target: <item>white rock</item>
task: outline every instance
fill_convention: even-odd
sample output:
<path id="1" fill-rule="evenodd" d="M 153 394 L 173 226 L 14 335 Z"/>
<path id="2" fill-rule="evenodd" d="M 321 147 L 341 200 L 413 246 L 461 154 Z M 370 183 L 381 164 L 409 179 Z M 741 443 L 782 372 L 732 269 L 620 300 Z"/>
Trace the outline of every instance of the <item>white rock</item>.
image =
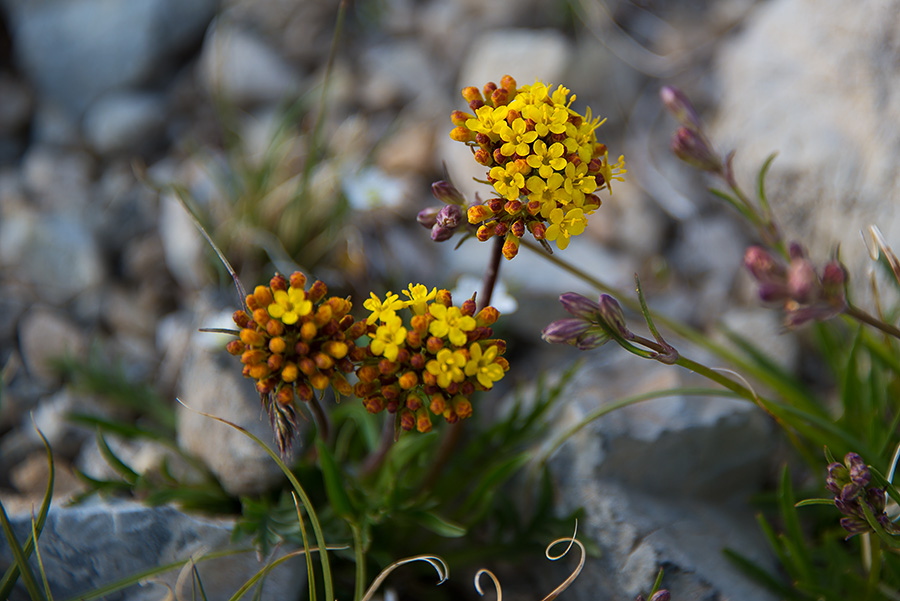
<path id="1" fill-rule="evenodd" d="M 20 345 L 25 365 L 31 375 L 43 381 L 53 381 L 56 376 L 51 362 L 66 355 L 76 357 L 81 356 L 87 351 L 88 343 L 87 337 L 80 328 L 61 313 L 39 306 L 34 308 L 24 315 L 20 323 L 19 330 Z"/>
<path id="2" fill-rule="evenodd" d="M 99 154 L 110 154 L 122 152 L 133 152 L 150 147 L 154 141 L 160 140 L 164 136 L 165 108 L 163 100 L 159 95 L 133 92 L 119 92 L 105 95 L 92 103 L 85 115 L 83 122 L 84 136 Z"/>
<path id="3" fill-rule="evenodd" d="M 94 162 L 90 155 L 85 152 L 59 150 L 49 145 L 33 145 L 23 157 L 23 181 L 26 191 L 43 206 L 62 210 L 85 207 L 89 200 Z"/>
<path id="4" fill-rule="evenodd" d="M 199 63 L 199 77 L 209 92 L 237 105 L 243 106 L 261 103 L 276 103 L 297 92 L 300 84 L 299 74 L 271 48 L 261 40 L 236 26 L 219 21 L 210 27 Z"/>
<path id="5" fill-rule="evenodd" d="M 896 149 L 900 143 L 900 104 L 894 100 L 900 95 L 900 73 L 894 45 L 885 41 L 898 36 L 897 16 L 900 1 L 861 0 L 848 12 L 845 3 L 833 0 L 812 3 L 805 0 L 777 0 L 759 5 L 735 38 L 719 56 L 717 74 L 722 94 L 714 136 L 722 150 L 737 149 L 735 165 L 746 188 L 752 191 L 756 172 L 768 154 L 778 152 L 768 180 L 770 202 L 781 220 L 789 240 L 799 239 L 810 247 L 813 260 L 822 265 L 836 244 L 841 244 L 841 256 L 849 268 L 858 297 L 867 295 L 867 271 L 871 265 L 859 232 L 872 223 L 879 225 L 889 244 L 900 246 L 900 207 L 896 202 L 900 187 L 896 174 Z"/>
<path id="6" fill-rule="evenodd" d="M 160 200 L 160 222 L 159 231 L 164 251 L 166 266 L 180 286 L 189 290 L 199 290 L 207 280 L 205 251 L 206 243 L 185 209 L 172 193 L 165 193 Z"/>

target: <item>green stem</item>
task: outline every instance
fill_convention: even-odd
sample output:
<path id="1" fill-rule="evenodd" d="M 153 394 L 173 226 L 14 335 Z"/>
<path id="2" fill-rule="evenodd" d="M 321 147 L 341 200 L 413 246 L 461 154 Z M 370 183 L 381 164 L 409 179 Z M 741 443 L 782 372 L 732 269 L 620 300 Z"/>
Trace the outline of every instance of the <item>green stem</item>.
<path id="1" fill-rule="evenodd" d="M 864 311 L 852 305 L 848 305 L 845 314 L 857 320 L 873 327 L 895 338 L 900 339 L 900 329 L 879 319 Z"/>
<path id="2" fill-rule="evenodd" d="M 365 562 L 365 552 L 362 537 L 362 532 L 360 526 L 355 523 L 350 523 L 350 527 L 352 531 L 353 541 L 354 556 L 356 564 L 356 579 L 354 595 L 354 601 L 360 601 L 365 593 L 366 567 Z"/>
<path id="3" fill-rule="evenodd" d="M 706 366 L 689 359 L 683 356 L 679 356 L 675 364 L 713 381 L 721 385 L 731 391 L 752 402 L 756 403 L 761 399 L 753 391 L 718 372 Z"/>

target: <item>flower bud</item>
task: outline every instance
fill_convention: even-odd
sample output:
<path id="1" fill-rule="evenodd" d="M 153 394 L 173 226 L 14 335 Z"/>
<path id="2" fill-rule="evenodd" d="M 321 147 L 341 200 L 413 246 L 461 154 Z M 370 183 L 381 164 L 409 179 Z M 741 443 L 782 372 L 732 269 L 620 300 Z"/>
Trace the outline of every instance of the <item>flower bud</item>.
<path id="1" fill-rule="evenodd" d="M 607 294 L 601 294 L 599 301 L 599 316 L 603 323 L 616 333 L 628 340 L 632 339 L 635 336 L 627 328 L 624 314 L 622 309 L 616 299 Z"/>
<path id="2" fill-rule="evenodd" d="M 454 230 L 451 228 L 444 227 L 439 225 L 440 224 L 435 224 L 432 228 L 431 233 L 431 237 L 434 242 L 441 242 L 445 241 L 449 239 L 453 236 Z"/>
<path id="3" fill-rule="evenodd" d="M 452 183 L 442 180 L 432 183 L 432 192 L 435 198 L 449 205 L 454 205 L 461 206 L 465 204 L 465 199 L 462 194 Z"/>
<path id="4" fill-rule="evenodd" d="M 584 334 L 578 337 L 574 346 L 579 350 L 585 351 L 597 348 L 607 343 L 611 338 L 607 332 L 598 327 L 593 327 Z"/>
<path id="5" fill-rule="evenodd" d="M 671 595 L 669 591 L 665 589 L 661 589 L 655 593 L 651 596 L 650 601 L 670 601 Z"/>
<path id="6" fill-rule="evenodd" d="M 792 299 L 802 304 L 808 304 L 815 300 L 819 287 L 819 279 L 811 262 L 807 259 L 795 259 L 791 263 L 788 269 L 787 280 L 788 293 Z"/>
<path id="7" fill-rule="evenodd" d="M 472 205 L 467 212 L 467 218 L 470 224 L 476 224 L 480 223 L 486 219 L 493 216 L 493 211 L 484 205 Z"/>
<path id="8" fill-rule="evenodd" d="M 665 107 L 676 119 L 682 126 L 699 131 L 702 127 L 699 117 L 696 111 L 685 94 L 680 90 L 672 86 L 663 86 L 660 91 L 660 97 Z"/>
<path id="9" fill-rule="evenodd" d="M 554 344 L 566 344 L 575 345 L 579 337 L 585 334 L 591 328 L 591 324 L 587 320 L 568 318 L 552 322 L 542 330 L 541 336 L 546 342 Z"/>
<path id="10" fill-rule="evenodd" d="M 420 210 L 416 218 L 417 222 L 424 227 L 431 228 L 436 224 L 437 219 L 437 215 L 440 209 L 439 207 L 430 207 Z"/>
<path id="11" fill-rule="evenodd" d="M 600 308 L 599 304 L 579 294 L 572 292 L 568 292 L 560 295 L 559 299 L 564 309 L 574 316 L 584 320 L 595 320 L 599 314 Z"/>
<path id="12" fill-rule="evenodd" d="M 696 131 L 686 127 L 682 127 L 675 131 L 671 144 L 671 150 L 681 160 L 700 169 L 712 172 L 719 172 L 723 166 L 720 158 L 713 150 L 704 136 Z"/>
<path id="13" fill-rule="evenodd" d="M 751 246 L 745 251 L 744 260 L 745 266 L 756 280 L 763 282 L 769 282 L 782 280 L 786 275 L 786 271 L 783 265 L 779 262 L 767 251 L 761 247 L 757 246 Z"/>

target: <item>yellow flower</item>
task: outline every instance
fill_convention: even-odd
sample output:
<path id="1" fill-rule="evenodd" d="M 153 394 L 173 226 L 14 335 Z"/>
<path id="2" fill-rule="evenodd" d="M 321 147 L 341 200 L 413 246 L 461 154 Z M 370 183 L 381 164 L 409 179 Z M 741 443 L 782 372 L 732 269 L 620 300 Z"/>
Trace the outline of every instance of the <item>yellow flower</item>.
<path id="1" fill-rule="evenodd" d="M 493 141 L 499 139 L 498 135 L 499 129 L 503 126 L 507 125 L 505 120 L 508 110 L 508 106 L 493 107 L 486 105 L 476 110 L 476 114 L 475 118 L 466 120 L 465 126 L 472 131 L 479 133 L 483 133 L 490 136 Z"/>
<path id="2" fill-rule="evenodd" d="M 582 206 L 585 194 L 591 194 L 596 188 L 596 181 L 593 175 L 588 174 L 588 166 L 585 162 L 577 165 L 568 162 L 565 169 L 564 189 L 570 196 L 575 206 Z"/>
<path id="3" fill-rule="evenodd" d="M 429 324 L 429 333 L 439 338 L 447 337 L 453 345 L 460 347 L 465 346 L 467 339 L 465 332 L 474 330 L 477 324 L 473 317 L 463 315 L 458 307 L 449 307 L 439 304 L 433 304 L 428 307 L 429 312 L 435 319 Z"/>
<path id="4" fill-rule="evenodd" d="M 410 299 L 404 303 L 417 315 L 424 315 L 428 302 L 432 300 L 436 297 L 437 290 L 434 288 L 429 292 L 426 286 L 422 284 L 409 284 L 408 289 L 401 292 Z"/>
<path id="5" fill-rule="evenodd" d="M 374 292 L 370 293 L 371 298 L 362 303 L 365 308 L 372 312 L 367 318 L 366 322 L 369 326 L 380 319 L 384 321 L 394 315 L 394 312 L 405 307 L 406 303 L 400 300 L 398 295 L 389 291 L 386 295 L 386 299 L 382 302 Z"/>
<path id="6" fill-rule="evenodd" d="M 465 354 L 458 350 L 455 351 L 445 348 L 438 351 L 435 359 L 430 361 L 426 364 L 426 370 L 436 377 L 438 386 L 445 389 L 449 386 L 451 382 L 462 382 L 465 378 L 464 369 L 467 363 Z"/>
<path id="7" fill-rule="evenodd" d="M 558 142 L 554 143 L 549 146 L 542 140 L 536 140 L 533 145 L 533 152 L 526 157 L 526 163 L 534 169 L 537 169 L 540 176 L 546 179 L 550 177 L 554 170 L 563 170 L 566 165 L 566 159 L 562 156 L 565 150 L 564 144 Z"/>
<path id="8" fill-rule="evenodd" d="M 272 294 L 274 301 L 267 308 L 268 313 L 273 319 L 278 319 L 287 326 L 296 323 L 301 316 L 308 315 L 312 309 L 312 302 L 307 299 L 304 290 L 291 287 L 286 291 L 282 290 L 277 290 Z"/>
<path id="9" fill-rule="evenodd" d="M 404 343 L 407 336 L 407 332 L 406 328 L 402 327 L 402 320 L 395 314 L 383 317 L 383 324 L 378 327 L 369 347 L 371 351 L 374 355 L 381 355 L 391 361 L 396 361 L 399 351 L 400 345 Z"/>
<path id="10" fill-rule="evenodd" d="M 549 134 L 560 134 L 565 133 L 569 113 L 564 107 L 556 106 L 546 103 L 534 104 L 525 106 L 522 110 L 523 117 L 534 122 L 536 131 L 539 137 L 543 137 Z"/>
<path id="11" fill-rule="evenodd" d="M 555 240 L 559 249 L 563 250 L 568 246 L 570 237 L 581 234 L 584 230 L 587 224 L 587 220 L 581 208 L 574 208 L 565 213 L 559 207 L 550 212 L 549 219 L 551 224 L 547 229 L 545 235 L 546 239 L 551 241 Z"/>
<path id="12" fill-rule="evenodd" d="M 540 202 L 542 208 L 548 206 L 547 213 L 557 206 L 557 201 L 568 203 L 568 198 L 563 188 L 563 178 L 561 174 L 553 172 L 546 180 L 537 176 L 532 176 L 527 180 L 526 185 L 529 191 L 528 198 Z"/>
<path id="13" fill-rule="evenodd" d="M 520 194 L 520 190 L 525 186 L 524 175 L 520 172 L 518 167 L 515 163 L 511 161 L 505 167 L 497 166 L 493 167 L 490 171 L 490 177 L 495 180 L 493 186 L 497 192 L 508 200 L 516 200 Z"/>
<path id="14" fill-rule="evenodd" d="M 478 381 L 484 388 L 488 389 L 492 388 L 494 382 L 499 381 L 504 375 L 504 370 L 499 364 L 494 362 L 498 354 L 498 348 L 495 344 L 491 346 L 483 353 L 480 344 L 476 342 L 469 347 L 470 358 L 465 367 L 464 372 L 466 376 L 471 376 L 475 375 Z"/>
<path id="15" fill-rule="evenodd" d="M 529 145 L 537 139 L 538 133 L 533 130 L 527 130 L 527 124 L 525 120 L 521 118 L 516 118 L 511 125 L 501 125 L 499 132 L 500 137 L 505 143 L 501 146 L 500 151 L 505 156 L 511 156 L 514 154 L 524 157 L 528 155 L 530 150 Z"/>
<path id="16" fill-rule="evenodd" d="M 609 165 L 608 154 L 608 150 L 604 155 L 600 171 L 604 181 L 604 185 L 611 194 L 611 180 L 625 181 L 623 176 L 627 171 L 624 164 L 624 155 L 620 155 L 618 161 L 613 165 Z"/>

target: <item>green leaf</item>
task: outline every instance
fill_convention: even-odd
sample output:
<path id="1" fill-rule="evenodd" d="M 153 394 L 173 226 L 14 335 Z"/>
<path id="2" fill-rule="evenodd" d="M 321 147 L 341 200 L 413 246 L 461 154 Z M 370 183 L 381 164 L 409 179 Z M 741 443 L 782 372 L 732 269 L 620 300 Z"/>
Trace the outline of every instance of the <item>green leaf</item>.
<path id="1" fill-rule="evenodd" d="M 344 476 L 337 465 L 332 454 L 325 443 L 318 437 L 314 443 L 318 453 L 319 463 L 323 476 L 326 491 L 331 507 L 337 516 L 349 522 L 355 522 L 355 512 L 350 498 L 344 484 Z"/>
<path id="2" fill-rule="evenodd" d="M 771 211 L 765 189 L 765 178 L 771 166 L 777 155 L 777 153 L 773 153 L 768 156 L 760 170 L 757 179 L 757 194 L 765 215 L 767 219 L 771 219 Z"/>
<path id="3" fill-rule="evenodd" d="M 126 482 L 133 485 L 140 479 L 140 475 L 132 469 L 120 459 L 115 454 L 108 445 L 101 431 L 99 429 L 96 436 L 99 449 L 101 454 L 116 472 L 123 476 Z"/>
<path id="4" fill-rule="evenodd" d="M 15 535 L 5 509 L 0 502 L 0 522 L 19 572 L 21 575 L 27 590 L 32 601 L 42 601 L 45 599 L 42 592 L 38 587 L 35 576 L 28 562 L 28 558 Z M 14 574 L 10 588 L 15 581 L 15 576 Z"/>
<path id="5" fill-rule="evenodd" d="M 729 548 L 726 548 L 722 550 L 726 558 L 742 572 L 772 592 L 784 598 L 800 600 L 805 598 L 780 580 L 758 564 Z"/>
<path id="6" fill-rule="evenodd" d="M 418 523 L 429 530 L 441 536 L 449 538 L 456 538 L 464 536 L 467 531 L 465 527 L 438 516 L 432 512 L 422 511 L 410 512 L 410 517 Z"/>
<path id="7" fill-rule="evenodd" d="M 807 499 L 796 502 L 794 506 L 798 508 L 801 507 L 813 505 L 823 505 L 834 506 L 834 499 L 818 498 L 811 499 Z"/>

